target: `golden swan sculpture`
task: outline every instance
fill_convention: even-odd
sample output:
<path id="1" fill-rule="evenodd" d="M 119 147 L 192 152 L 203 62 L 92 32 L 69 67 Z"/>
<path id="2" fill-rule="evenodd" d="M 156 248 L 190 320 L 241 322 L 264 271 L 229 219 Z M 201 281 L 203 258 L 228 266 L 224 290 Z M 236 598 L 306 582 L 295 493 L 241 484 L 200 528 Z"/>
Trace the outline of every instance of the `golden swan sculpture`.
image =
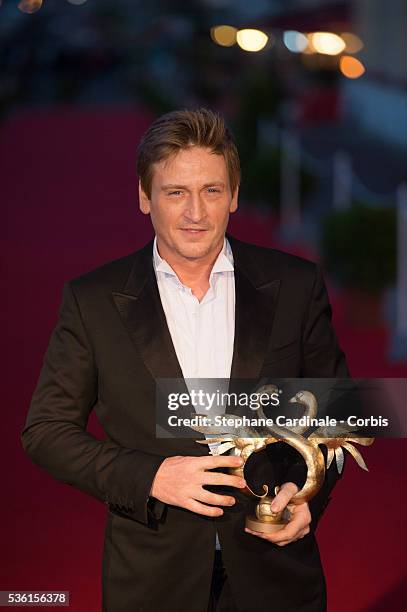
<path id="1" fill-rule="evenodd" d="M 305 461 L 307 472 L 306 480 L 302 488 L 292 498 L 289 504 L 298 504 L 308 501 L 318 493 L 322 486 L 325 476 L 325 470 L 329 468 L 335 458 L 339 474 L 342 470 L 344 462 L 343 447 L 351 454 L 362 469 L 369 471 L 358 449 L 352 445 L 356 443 L 366 446 L 373 444 L 374 438 L 360 437 L 351 434 L 354 429 L 345 425 L 337 425 L 333 428 L 321 426 L 307 437 L 302 436 L 308 426 L 282 427 L 274 424 L 261 430 L 250 427 L 197 426 L 192 428 L 204 434 L 220 434 L 219 437 L 196 441 L 201 444 L 220 444 L 210 452 L 216 456 L 230 450 L 233 455 L 243 457 L 244 463 L 242 467 L 230 469 L 230 473 L 243 477 L 245 464 L 251 454 L 262 450 L 268 445 L 281 441 L 286 443 L 299 452 Z M 273 513 L 269 507 L 273 498 L 268 495 L 268 485 L 263 485 L 264 494 L 258 495 L 247 486 L 242 492 L 261 499 L 256 508 L 257 519 L 251 520 L 247 525 L 254 529 L 260 530 L 259 522 L 265 523 L 263 531 L 272 531 L 283 526 L 281 513 Z M 303 415 L 313 419 L 317 415 L 318 407 L 316 397 L 309 391 L 300 391 L 288 401 L 304 406 Z M 275 393 L 278 389 L 273 385 L 265 385 L 257 393 Z M 318 445 L 324 445 L 328 448 L 326 469 L 323 453 Z M 231 414 L 225 414 L 228 419 L 240 421 L 241 417 Z M 258 412 L 259 418 L 267 418 L 260 406 Z"/>

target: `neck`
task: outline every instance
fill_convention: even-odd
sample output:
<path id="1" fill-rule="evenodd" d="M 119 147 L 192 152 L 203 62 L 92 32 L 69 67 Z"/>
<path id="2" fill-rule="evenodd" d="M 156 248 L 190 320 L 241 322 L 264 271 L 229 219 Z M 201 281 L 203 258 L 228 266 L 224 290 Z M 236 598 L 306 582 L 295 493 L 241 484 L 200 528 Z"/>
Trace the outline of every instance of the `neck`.
<path id="1" fill-rule="evenodd" d="M 217 258 L 223 247 L 223 238 L 218 248 L 212 252 L 207 257 L 200 259 L 189 259 L 178 257 L 172 253 L 167 253 L 167 249 L 157 240 L 157 248 L 160 255 L 171 267 L 177 275 L 181 282 L 192 290 L 193 294 L 197 296 L 200 301 L 202 299 L 209 287 L 209 280 L 212 269 Z"/>

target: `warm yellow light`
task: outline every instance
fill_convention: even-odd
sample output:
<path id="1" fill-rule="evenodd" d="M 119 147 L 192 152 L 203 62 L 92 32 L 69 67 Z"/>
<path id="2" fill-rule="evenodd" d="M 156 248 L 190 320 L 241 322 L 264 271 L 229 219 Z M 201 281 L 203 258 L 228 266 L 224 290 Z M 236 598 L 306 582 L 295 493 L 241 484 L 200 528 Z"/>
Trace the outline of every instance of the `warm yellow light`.
<path id="1" fill-rule="evenodd" d="M 222 46 L 228 47 L 232 46 L 236 43 L 236 39 L 237 29 L 231 26 L 227 25 L 219 25 L 211 28 L 211 36 L 213 41 Z"/>
<path id="2" fill-rule="evenodd" d="M 40 9 L 42 5 L 42 0 L 21 0 L 18 5 L 19 10 L 25 13 L 31 14 L 34 13 Z"/>
<path id="3" fill-rule="evenodd" d="M 346 47 L 346 52 L 351 54 L 359 52 L 364 46 L 362 41 L 356 34 L 346 32 L 341 34 L 341 37 L 345 43 Z"/>
<path id="4" fill-rule="evenodd" d="M 315 51 L 321 54 L 330 55 L 337 55 L 341 53 L 345 48 L 345 43 L 339 35 L 329 32 L 315 32 L 310 35 L 312 45 Z"/>
<path id="5" fill-rule="evenodd" d="M 361 77 L 365 72 L 365 68 L 361 61 L 356 58 L 349 56 L 342 56 L 339 64 L 340 70 L 344 76 L 351 79 L 355 79 Z"/>
<path id="6" fill-rule="evenodd" d="M 269 39 L 267 35 L 263 32 L 259 30 L 251 29 L 242 29 L 237 32 L 236 39 L 238 44 L 243 50 L 253 52 L 257 52 L 263 49 L 266 45 Z"/>

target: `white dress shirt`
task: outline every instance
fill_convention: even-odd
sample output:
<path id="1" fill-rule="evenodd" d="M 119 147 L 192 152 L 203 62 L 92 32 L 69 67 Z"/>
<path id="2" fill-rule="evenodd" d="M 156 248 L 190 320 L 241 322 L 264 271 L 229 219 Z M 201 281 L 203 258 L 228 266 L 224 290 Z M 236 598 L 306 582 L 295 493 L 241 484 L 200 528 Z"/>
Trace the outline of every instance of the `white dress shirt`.
<path id="1" fill-rule="evenodd" d="M 153 263 L 162 305 L 177 357 L 188 388 L 202 387 L 197 379 L 223 379 L 224 384 L 219 381 L 213 381 L 213 391 L 227 392 L 233 354 L 235 319 L 235 286 L 233 256 L 229 242 L 225 237 L 223 247 L 216 260 L 210 274 L 208 291 L 200 302 L 188 287 L 183 284 L 169 264 L 159 254 L 155 237 L 153 251 Z M 216 549 L 221 547 L 216 533 Z M 208 381 L 205 381 L 205 390 L 208 391 Z M 203 408 L 196 411 L 205 412 Z M 210 445 L 211 449 L 217 445 Z"/>
<path id="2" fill-rule="evenodd" d="M 153 253 L 155 270 L 160 297 L 175 350 L 184 378 L 214 378 L 229 379 L 230 375 L 233 352 L 235 317 L 235 291 L 233 257 L 229 243 L 225 237 L 223 248 L 216 260 L 210 274 L 208 290 L 200 303 L 189 287 L 183 284 L 168 263 L 160 257 L 155 238 Z"/>

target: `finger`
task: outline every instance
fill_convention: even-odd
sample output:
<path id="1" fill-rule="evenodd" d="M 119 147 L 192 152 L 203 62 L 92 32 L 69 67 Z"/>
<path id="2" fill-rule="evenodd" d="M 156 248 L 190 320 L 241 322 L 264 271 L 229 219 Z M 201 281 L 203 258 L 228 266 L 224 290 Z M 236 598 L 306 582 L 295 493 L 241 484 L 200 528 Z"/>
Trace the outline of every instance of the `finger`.
<path id="1" fill-rule="evenodd" d="M 244 479 L 234 475 L 225 474 L 217 472 L 208 472 L 210 471 L 204 473 L 202 483 L 200 484 L 209 485 L 217 485 L 230 486 L 238 488 L 243 488 L 246 486 L 246 482 Z"/>
<path id="2" fill-rule="evenodd" d="M 243 466 L 244 462 L 242 458 L 237 456 L 223 455 L 219 455 L 215 456 L 205 456 L 196 458 L 200 461 L 202 469 L 215 469 L 221 467 L 230 467 L 234 468 Z"/>
<path id="3" fill-rule="evenodd" d="M 303 524 L 299 525 L 293 525 L 289 524 L 280 530 L 272 534 L 274 543 L 281 542 L 285 540 L 290 540 L 296 538 L 303 529 L 304 525 Z"/>
<path id="4" fill-rule="evenodd" d="M 271 543 L 276 543 L 273 538 L 274 534 L 268 533 L 259 532 L 248 529 L 250 528 L 245 528 L 245 531 L 250 534 L 266 540 L 270 542 Z M 283 542 L 289 542 L 284 540 Z"/>
<path id="5" fill-rule="evenodd" d="M 269 536 L 269 540 L 275 543 L 283 542 L 287 540 L 292 540 L 298 537 L 298 536 L 308 525 L 308 520 L 306 516 L 302 514 L 298 515 L 293 515 L 292 519 L 282 528 L 275 532 L 267 535 Z"/>
<path id="6" fill-rule="evenodd" d="M 271 538 L 274 543 L 278 543 L 286 541 L 290 541 L 296 539 L 303 530 L 305 526 L 302 522 L 301 525 L 295 525 L 293 526 L 290 521 L 287 526 L 276 532 L 271 534 Z"/>
<path id="7" fill-rule="evenodd" d="M 311 528 L 307 527 L 300 533 L 299 538 L 300 539 L 304 537 L 310 533 L 310 529 Z"/>
<path id="8" fill-rule="evenodd" d="M 244 531 L 250 534 L 259 537 L 263 539 L 269 539 L 267 536 L 271 534 L 266 534 L 252 530 L 246 527 Z"/>
<path id="9" fill-rule="evenodd" d="M 291 506 L 290 503 L 287 507 L 290 512 L 290 522 L 294 522 L 300 524 L 301 521 L 305 527 L 311 524 L 312 518 L 309 508 L 307 503 L 303 504 L 297 505 L 292 504 Z"/>
<path id="10" fill-rule="evenodd" d="M 306 536 L 310 531 L 310 529 L 308 528 L 306 528 L 297 535 L 297 537 L 288 540 L 284 540 L 279 542 L 274 542 L 279 546 L 284 546 L 288 544 L 299 540 Z"/>
<path id="11" fill-rule="evenodd" d="M 286 545 L 299 539 L 300 538 L 291 539 L 287 539 L 276 542 L 274 538 L 273 537 L 274 534 L 268 534 L 260 532 L 253 531 L 247 528 L 244 528 L 246 532 L 266 540 L 281 547 Z"/>
<path id="12" fill-rule="evenodd" d="M 191 499 L 185 507 L 189 510 L 198 514 L 210 517 L 218 517 L 223 515 L 223 509 L 218 507 L 208 506 L 196 500 Z"/>
<path id="13" fill-rule="evenodd" d="M 217 494 L 201 489 L 195 497 L 195 499 L 206 504 L 221 506 L 231 506 L 235 504 L 235 498 L 231 496 Z"/>
<path id="14" fill-rule="evenodd" d="M 298 489 L 297 485 L 293 483 L 289 482 L 290 483 L 284 483 L 278 493 L 271 505 L 271 510 L 275 512 L 282 511 L 287 505 L 290 501 L 293 496 L 297 493 Z"/>

